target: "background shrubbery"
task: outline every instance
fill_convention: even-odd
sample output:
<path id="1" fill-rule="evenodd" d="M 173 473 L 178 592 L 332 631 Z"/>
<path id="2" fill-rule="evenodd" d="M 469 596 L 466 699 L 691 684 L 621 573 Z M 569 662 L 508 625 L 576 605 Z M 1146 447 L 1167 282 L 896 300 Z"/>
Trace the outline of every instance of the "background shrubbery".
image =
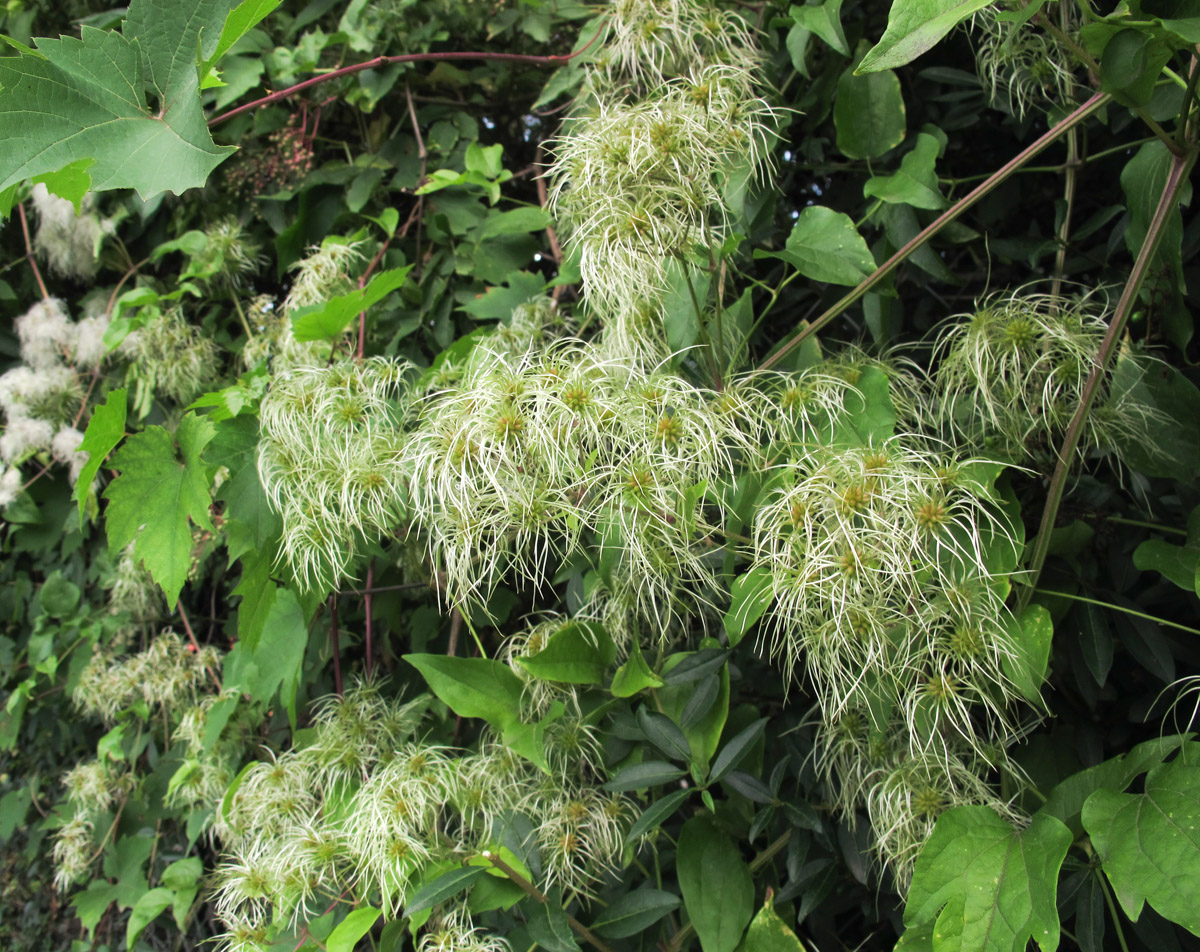
<path id="1" fill-rule="evenodd" d="M 136 0 L 125 10 L 13 0 L 2 14 L 11 49 L 0 61 L 1 306 L 0 565 L 0 945 L 12 949 L 463 950 L 794 952 L 803 948 L 1008 949 L 1186 949 L 1198 934 L 1197 757 L 1200 415 L 1192 295 L 1200 230 L 1188 207 L 1197 142 L 1198 18 L 1176 5 L 874 3 L 510 2 Z"/>

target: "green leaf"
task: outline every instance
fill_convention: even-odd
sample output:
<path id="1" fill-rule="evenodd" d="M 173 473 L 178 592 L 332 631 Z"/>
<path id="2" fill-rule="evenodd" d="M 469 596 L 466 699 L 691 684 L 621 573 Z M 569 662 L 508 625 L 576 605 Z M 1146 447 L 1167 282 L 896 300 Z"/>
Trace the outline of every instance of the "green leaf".
<path id="1" fill-rule="evenodd" d="M 421 887 L 408 901 L 404 909 L 404 916 L 408 917 L 432 907 L 459 894 L 473 884 L 485 871 L 484 866 L 468 866 L 447 872 Z"/>
<path id="2" fill-rule="evenodd" d="M 476 658 L 471 659 L 432 654 L 408 654 L 403 658 L 420 672 L 434 694 L 460 716 L 485 720 L 499 730 L 504 731 L 520 722 L 520 703 L 523 691 L 522 681 L 509 667 L 495 660 Z"/>
<path id="3" fill-rule="evenodd" d="M 754 256 L 780 258 L 790 263 L 806 276 L 814 280 L 845 285 L 855 285 L 876 270 L 875 262 L 865 241 L 858 232 L 849 216 L 822 206 L 808 206 L 799 216 L 781 252 L 756 251 Z"/>
<path id="4" fill-rule="evenodd" d="M 837 147 L 847 158 L 858 159 L 877 158 L 901 143 L 906 133 L 906 113 L 899 80 L 891 71 L 859 75 L 848 67 L 839 78 L 833 112 Z"/>
<path id="5" fill-rule="evenodd" d="M 545 903 L 530 899 L 525 901 L 525 906 L 528 911 L 527 926 L 530 936 L 546 952 L 579 952 L 580 947 L 573 934 L 559 895 L 559 890 L 550 890 L 550 898 Z"/>
<path id="6" fill-rule="evenodd" d="M 325 944 L 326 952 L 352 952 L 358 943 L 370 930 L 382 916 L 382 911 L 371 906 L 352 910 L 330 934 Z"/>
<path id="7" fill-rule="evenodd" d="M 639 646 L 635 644 L 628 659 L 616 672 L 610 686 L 610 693 L 619 698 L 628 698 L 646 689 L 660 687 L 664 684 L 663 680 L 650 669 L 642 654 Z"/>
<path id="8" fill-rule="evenodd" d="M 70 903 L 84 928 L 91 936 L 104 914 L 116 897 L 118 890 L 118 886 L 103 879 L 92 880 L 86 890 L 79 891 L 71 898 Z"/>
<path id="9" fill-rule="evenodd" d="M 1005 656 L 1002 660 L 1004 671 L 1025 698 L 1036 705 L 1041 705 L 1041 685 L 1045 679 L 1053 633 L 1053 625 L 1047 608 L 1035 604 L 1027 607 L 1020 616 L 1012 618 L 1008 625 L 1008 631 L 1016 652 L 1014 657 Z"/>
<path id="10" fill-rule="evenodd" d="M 197 50 L 215 44 L 233 0 L 199 0 L 184 5 L 170 0 L 133 0 L 121 33 L 82 27 L 80 38 L 38 39 L 37 50 L 0 60 L 0 135 L 7 145 L 0 159 L 0 190 L 27 178 L 59 170 L 82 159 L 95 160 L 89 170 L 94 190 L 135 188 L 145 200 L 165 191 L 179 193 L 204 184 L 212 170 L 235 149 L 213 143 L 200 105 Z M 158 102 L 152 105 L 145 99 L 147 82 L 156 90 Z"/>
<path id="11" fill-rule="evenodd" d="M 681 903 L 681 898 L 673 894 L 649 887 L 642 887 L 620 897 L 601 912 L 590 928 L 604 938 L 617 939 L 631 937 L 657 922 L 664 916 L 678 908 Z"/>
<path id="12" fill-rule="evenodd" d="M 162 427 L 152 426 L 130 437 L 114 455 L 110 465 L 121 473 L 105 490 L 107 535 L 111 552 L 118 553 L 133 541 L 135 557 L 142 561 L 166 595 L 168 606 L 173 608 L 190 568 L 193 542 L 189 519 L 202 528 L 211 530 L 209 484 L 201 453 L 215 432 L 212 423 L 190 412 L 181 421 L 174 437 Z"/>
<path id="13" fill-rule="evenodd" d="M 636 719 L 639 727 L 651 744 L 672 760 L 689 761 L 691 754 L 689 744 L 681 728 L 667 716 L 651 710 L 643 705 L 637 711 Z"/>
<path id="14" fill-rule="evenodd" d="M 295 594 L 290 589 L 280 588 L 269 608 L 259 636 L 248 643 L 242 642 L 242 650 L 247 651 L 257 673 L 251 684 L 241 685 L 254 699 L 264 703 L 269 702 L 278 687 L 280 699 L 287 711 L 291 725 L 295 728 L 295 701 L 308 642 L 308 627 L 303 610 Z"/>
<path id="15" fill-rule="evenodd" d="M 674 814 L 682 803 L 690 796 L 693 791 L 689 789 L 682 789 L 671 793 L 653 802 L 646 809 L 631 826 L 626 836 L 626 845 L 635 842 L 638 838 L 655 830 L 668 818 Z"/>
<path id="16" fill-rule="evenodd" d="M 1103 868 L 1126 914 L 1136 923 L 1147 901 L 1158 913 L 1200 937 L 1200 801 L 1200 744 L 1187 745 L 1173 761 L 1157 766 L 1148 773 L 1143 794 L 1123 794 L 1104 789 L 1097 790 L 1084 802 L 1082 822 L 1103 862 Z"/>
<path id="17" fill-rule="evenodd" d="M 91 177 L 87 170 L 94 164 L 94 160 L 89 158 L 73 162 L 58 171 L 35 176 L 32 182 L 45 184 L 49 192 L 72 203 L 78 216 L 81 212 L 81 202 L 91 185 Z"/>
<path id="18" fill-rule="evenodd" d="M 220 37 L 215 48 L 202 65 L 202 72 L 207 72 L 244 36 L 278 7 L 283 0 L 242 0 L 228 15 L 221 31 Z"/>
<path id="19" fill-rule="evenodd" d="M 821 3 L 812 3 L 801 6 L 794 5 L 789 8 L 788 14 L 797 25 L 817 35 L 827 44 L 843 56 L 850 57 L 851 51 L 841 24 L 840 17 L 843 0 L 825 0 Z"/>
<path id="20" fill-rule="evenodd" d="M 355 318 L 402 286 L 413 265 L 382 271 L 373 276 L 365 287 L 343 294 L 323 303 L 296 309 L 292 315 L 293 334 L 297 341 L 314 341 L 331 340 L 339 336 Z"/>
<path id="21" fill-rule="evenodd" d="M 863 191 L 866 198 L 878 198 L 893 204 L 905 204 L 918 208 L 933 210 L 944 208 L 947 204 L 939 189 L 935 170 L 940 144 L 934 136 L 923 132 L 918 135 L 916 144 L 912 150 L 903 157 L 899 171 L 891 175 L 873 177 L 866 182 Z"/>
<path id="22" fill-rule="evenodd" d="M 1162 141 L 1155 139 L 1142 145 L 1121 171 L 1120 180 L 1130 218 L 1124 234 L 1126 246 L 1135 259 L 1141 249 L 1156 211 L 1173 162 L 1173 156 Z M 1183 224 L 1179 205 L 1190 205 L 1193 187 L 1186 181 L 1180 190 L 1178 204 L 1170 210 L 1155 256 L 1155 267 L 1167 269 L 1169 279 L 1164 283 L 1178 295 L 1186 293 L 1182 261 Z M 1181 347 L 1185 347 L 1192 337 L 1192 326 L 1189 322 L 1174 342 Z"/>
<path id="23" fill-rule="evenodd" d="M 703 952 L 733 952 L 753 914 L 754 885 L 750 872 L 735 844 L 704 815 L 687 820 L 679 834 L 676 862 L 676 870 L 687 913 L 700 941 Z"/>
<path id="24" fill-rule="evenodd" d="M 1143 106 L 1149 103 L 1163 66 L 1171 59 L 1172 48 L 1161 39 L 1137 29 L 1123 29 L 1108 40 L 1100 60 L 1101 88 L 1113 94 L 1118 101 L 1127 106 Z"/>
<path id="25" fill-rule="evenodd" d="M 774 898 L 772 892 L 768 887 L 766 900 L 748 927 L 742 952 L 805 952 L 805 948 L 793 931 L 774 910 Z"/>
<path id="26" fill-rule="evenodd" d="M 762 736 L 765 730 L 768 718 L 762 718 L 739 732 L 721 749 L 713 763 L 710 774 L 706 782 L 710 785 L 719 781 L 738 766 Z"/>
<path id="27" fill-rule="evenodd" d="M 959 806 L 941 814 L 916 863 L 904 913 L 904 926 L 911 928 L 935 920 L 933 944 L 934 952 L 1022 952 L 1032 937 L 1045 952 L 1057 949 L 1059 934 L 1056 895 L 1059 870 L 1073 838 L 1064 823 L 1039 813 L 1025 830 L 1019 832 L 987 806 Z"/>
<path id="28" fill-rule="evenodd" d="M 545 279 L 540 275 L 518 270 L 509 275 L 504 285 L 489 288 L 482 294 L 462 305 L 462 310 L 479 320 L 508 320 L 516 308 L 542 293 L 546 287 Z"/>
<path id="29" fill-rule="evenodd" d="M 1127 752 L 1072 775 L 1054 786 L 1038 812 L 1055 817 L 1068 825 L 1074 836 L 1079 837 L 1084 833 L 1080 818 L 1083 806 L 1092 793 L 1103 788 L 1118 793 L 1125 790 L 1136 777 L 1162 762 L 1173 752 L 1185 743 L 1191 735 L 1173 735 L 1142 742 Z"/>
<path id="30" fill-rule="evenodd" d="M 875 367 L 867 367 L 861 373 L 853 388 L 846 393 L 844 401 L 845 414 L 840 417 L 831 437 L 833 445 L 868 446 L 877 445 L 894 435 L 897 417 L 890 395 L 890 385 L 886 374 Z"/>
<path id="31" fill-rule="evenodd" d="M 934 46 L 959 23 L 990 4 L 990 0 L 896 0 L 890 8 L 887 29 L 878 44 L 868 52 L 858 67 L 859 73 L 869 73 L 903 66 Z"/>
<path id="32" fill-rule="evenodd" d="M 715 663 L 719 671 L 720 685 L 716 700 L 706 714 L 684 729 L 695 765 L 705 772 L 719 744 L 729 711 L 729 672 L 726 655 L 720 651 L 679 653 L 670 656 L 662 668 L 668 683 L 656 693 L 663 713 L 677 723 L 682 723 L 684 711 L 694 692 L 693 681 L 703 678 L 713 670 L 710 664 Z M 669 675 L 694 662 L 698 662 L 686 680 L 671 681 Z"/>
<path id="33" fill-rule="evenodd" d="M 49 615 L 60 619 L 72 613 L 80 601 L 81 591 L 77 585 L 62 576 L 61 571 L 56 569 L 49 574 L 39 588 L 37 598 L 43 611 Z"/>
<path id="34" fill-rule="evenodd" d="M 7 792 L 0 800 L 0 844 L 11 838 L 16 829 L 23 827 L 26 816 L 32 804 L 32 792 L 30 786 L 22 786 Z"/>
<path id="35" fill-rule="evenodd" d="M 1200 546 L 1190 544 L 1186 546 L 1173 545 L 1160 538 L 1150 538 L 1138 545 L 1133 554 L 1134 565 L 1141 570 L 1151 570 L 1159 572 L 1173 583 L 1189 592 L 1196 592 L 1196 583 L 1197 573 L 1200 569 Z"/>
<path id="36" fill-rule="evenodd" d="M 483 241 L 489 238 L 540 231 L 551 225 L 552 221 L 548 213 L 540 206 L 526 206 L 502 212 L 489 212 L 479 231 L 479 240 Z"/>
<path id="37" fill-rule="evenodd" d="M 657 786 L 677 780 L 685 775 L 685 771 L 668 762 L 662 761 L 647 761 L 628 766 L 620 770 L 608 781 L 603 785 L 605 790 L 616 792 L 623 792 L 647 789 L 652 786 Z"/>
<path id="38" fill-rule="evenodd" d="M 124 436 L 127 408 L 126 389 L 110 391 L 105 403 L 95 406 L 79 450 L 88 452 L 88 460 L 81 470 L 73 492 L 73 497 L 77 502 L 81 524 L 90 487 L 97 473 L 109 454 Z"/>
<path id="39" fill-rule="evenodd" d="M 543 680 L 575 684 L 601 684 L 608 667 L 616 660 L 617 649 L 611 637 L 601 625 L 589 622 L 572 622 L 562 627 L 551 636 L 543 650 L 532 656 L 519 658 L 518 663 L 533 676 Z"/>
<path id="40" fill-rule="evenodd" d="M 742 639 L 747 631 L 764 613 L 774 599 L 772 583 L 773 575 L 768 567 L 761 566 L 736 577 L 731 586 L 731 603 L 723 621 L 725 631 L 731 646 L 736 646 Z"/>
<path id="41" fill-rule="evenodd" d="M 126 950 L 132 949 L 134 942 L 148 924 L 172 904 L 174 900 L 174 893 L 170 889 L 159 887 L 148 891 L 141 896 L 133 906 L 127 925 L 126 938 Z"/>

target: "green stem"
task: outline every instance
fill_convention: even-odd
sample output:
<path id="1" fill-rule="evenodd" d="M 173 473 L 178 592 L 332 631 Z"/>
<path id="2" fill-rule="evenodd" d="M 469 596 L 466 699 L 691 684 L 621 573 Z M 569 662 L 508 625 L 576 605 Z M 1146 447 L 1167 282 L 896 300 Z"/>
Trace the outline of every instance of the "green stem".
<path id="1" fill-rule="evenodd" d="M 1129 952 L 1129 948 L 1113 897 L 1105 875 L 1102 870 L 1098 869 L 1094 872 L 1101 885 L 1109 912 L 1115 929 L 1122 952 Z"/>
<path id="2" fill-rule="evenodd" d="M 1036 588 L 1033 593 L 1073 600 L 1102 607 L 1121 612 L 1162 625 L 1172 627 L 1196 635 L 1200 635 L 1200 630 L 1123 606 L 1074 594 L 1040 588 Z"/>
<path id="3" fill-rule="evenodd" d="M 1096 398 L 1109 363 L 1136 303 L 1141 288 L 1178 200 L 1179 193 L 1196 158 L 1195 150 L 1190 150 L 1186 155 L 1174 157 L 1157 207 L 1134 265 L 1100 347 L 1080 399 L 1080 403 L 1068 426 L 1049 487 L 1040 527 L 1030 558 L 1025 588 L 1017 602 L 1021 609 L 1027 604 L 1036 585 L 1048 553 L 1051 535 L 1070 471 L 1070 465 L 1079 444 L 1087 417 Z"/>
<path id="4" fill-rule="evenodd" d="M 1164 533 L 1177 534 L 1185 537 L 1189 534 L 1185 530 L 1140 520 L 1130 519 L 1124 517 L 1112 516 L 1104 516 L 1106 522 L 1144 528 Z"/>
<path id="5" fill-rule="evenodd" d="M 1056 237 L 1059 245 L 1056 257 L 1051 293 L 1056 299 L 1059 295 L 1065 270 L 1066 258 L 1078 176 L 1078 129 L 1071 129 L 1067 136 L 1068 156 L 1064 165 L 1065 171 L 1064 194 L 1065 207 L 1062 224 Z"/>
<path id="6" fill-rule="evenodd" d="M 770 369 L 806 339 L 831 321 L 880 283 L 905 260 L 930 240 L 933 236 L 1000 185 L 1016 171 L 1063 135 L 1107 104 L 1112 99 L 1108 93 L 1097 93 L 1017 155 L 935 220 L 894 254 L 872 274 L 774 352 L 760 365 L 760 369 Z"/>
<path id="7" fill-rule="evenodd" d="M 1076 160 L 1072 164 L 1076 167 L 1083 166 L 1117 153 L 1124 153 L 1156 138 L 1152 135 L 1111 147 Z M 1027 166 L 1022 168 L 1014 174 L 1057 173 L 1065 171 L 1070 166 L 1066 162 L 1055 165 Z M 990 172 L 958 178 L 939 177 L 939 183 L 951 186 L 973 183 L 988 178 Z"/>

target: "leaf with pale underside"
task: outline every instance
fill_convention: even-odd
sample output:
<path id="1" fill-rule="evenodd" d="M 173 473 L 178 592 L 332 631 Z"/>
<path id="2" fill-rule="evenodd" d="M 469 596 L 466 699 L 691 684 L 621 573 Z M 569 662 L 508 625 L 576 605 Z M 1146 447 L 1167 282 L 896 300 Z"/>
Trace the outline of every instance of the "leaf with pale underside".
<path id="1" fill-rule="evenodd" d="M 214 168 L 235 150 L 214 144 L 199 100 L 198 56 L 215 49 L 227 16 L 236 0 L 196 0 L 187 4 L 166 0 L 133 0 L 121 32 L 82 27 L 80 36 L 36 40 L 38 48 L 0 59 L 0 137 L 6 145 L 0 153 L 0 190 L 23 180 L 59 170 L 82 159 L 94 160 L 87 170 L 94 191 L 134 187 L 145 200 L 165 191 L 177 193 L 203 185 Z M 147 85 L 155 92 L 156 103 L 147 100 Z"/>

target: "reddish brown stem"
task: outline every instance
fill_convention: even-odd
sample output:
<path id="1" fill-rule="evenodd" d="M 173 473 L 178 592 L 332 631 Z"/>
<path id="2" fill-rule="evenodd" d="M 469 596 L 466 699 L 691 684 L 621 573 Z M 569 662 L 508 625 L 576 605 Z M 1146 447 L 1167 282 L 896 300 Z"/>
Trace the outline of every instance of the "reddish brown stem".
<path id="1" fill-rule="evenodd" d="M 377 57 L 368 61 L 340 68 L 304 81 L 228 111 L 209 120 L 209 127 L 214 126 L 238 115 L 289 97 L 304 90 L 336 78 L 388 65 L 402 63 L 466 60 L 503 61 L 549 66 L 556 66 L 569 61 L 581 55 L 593 44 L 603 31 L 598 29 L 596 34 L 585 46 L 570 54 L 546 56 L 477 51 L 473 52 L 433 52 Z"/>
<path id="2" fill-rule="evenodd" d="M 451 657 L 455 657 L 463 618 L 460 608 L 455 607 L 452 612 L 447 652 L 447 656 Z"/>
<path id="3" fill-rule="evenodd" d="M 1046 559 L 1057 514 L 1086 421 L 1121 335 L 1137 302 L 1140 291 L 1173 213 L 1178 206 L 1180 193 L 1196 160 L 1196 152 L 1191 150 L 1174 157 L 1157 208 L 1147 228 L 1147 232 L 1084 387 L 1079 404 L 1068 426 L 1048 489 L 1040 527 L 1030 556 L 1024 590 L 1020 593 L 1018 604 L 1022 609 L 1028 604 Z"/>
<path id="4" fill-rule="evenodd" d="M 1106 93 L 1097 93 L 1017 155 L 936 219 L 894 254 L 874 272 L 772 354 L 760 365 L 760 369 L 770 369 L 806 339 L 830 322 L 877 285 L 888 275 L 943 228 L 984 197 L 1061 136 L 1107 104 L 1112 97 Z"/>
<path id="5" fill-rule="evenodd" d="M 358 279 L 357 286 L 361 290 L 365 287 L 370 277 L 386 252 L 390 244 L 391 239 L 389 236 L 384 242 L 369 264 L 363 275 Z M 366 312 L 364 311 L 359 314 L 358 340 L 356 350 L 356 359 L 362 361 L 364 354 Z"/>
<path id="6" fill-rule="evenodd" d="M 26 250 L 26 257 L 40 290 L 43 300 L 48 300 L 50 296 L 36 261 L 25 211 L 22 203 L 17 203 L 17 208 Z"/>
<path id="7" fill-rule="evenodd" d="M 176 605 L 190 643 L 194 650 L 199 653 L 201 649 L 198 643 L 186 612 L 180 600 Z M 206 669 L 216 688 L 219 694 L 222 690 L 222 684 L 219 678 L 215 672 L 210 666 L 206 665 Z"/>

